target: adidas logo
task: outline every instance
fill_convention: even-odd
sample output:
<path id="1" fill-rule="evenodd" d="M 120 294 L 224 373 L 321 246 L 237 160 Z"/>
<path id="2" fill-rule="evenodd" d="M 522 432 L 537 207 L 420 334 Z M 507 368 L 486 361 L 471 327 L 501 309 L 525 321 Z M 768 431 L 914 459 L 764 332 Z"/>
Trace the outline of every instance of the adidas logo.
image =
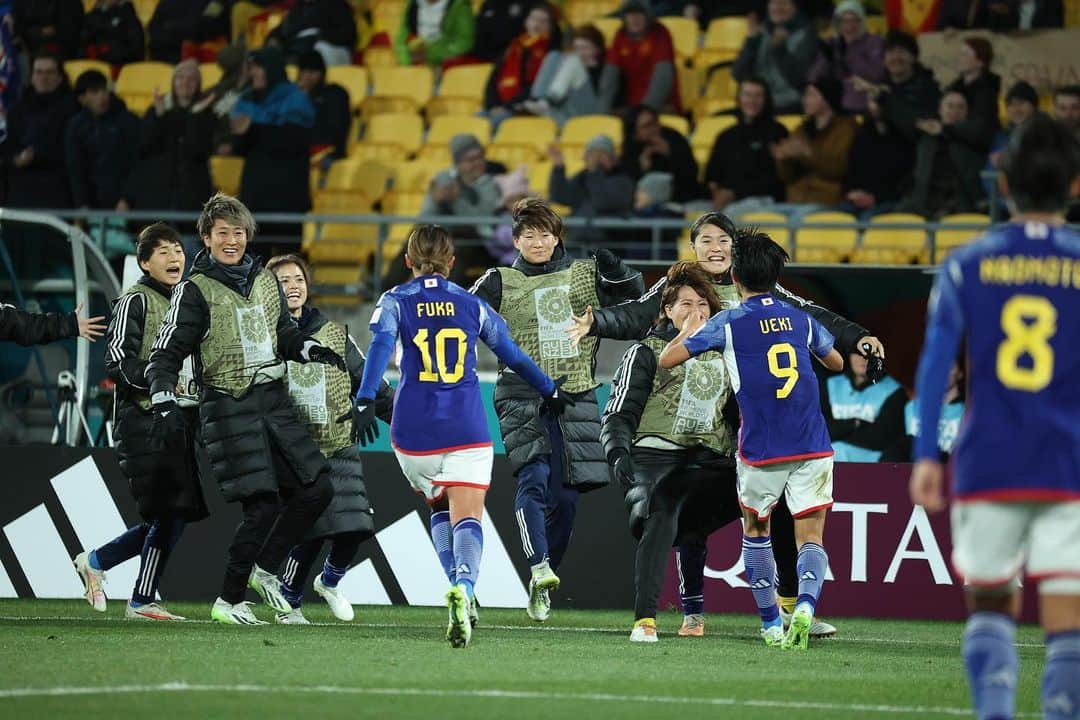
<path id="1" fill-rule="evenodd" d="M 807 570 L 800 576 L 800 580 L 812 581 L 816 581 L 818 579 L 816 575 L 813 571 Z"/>
<path id="2" fill-rule="evenodd" d="M 985 686 L 1011 688 L 1015 686 L 1016 679 L 1013 671 L 1008 668 L 1003 668 L 983 678 L 982 684 Z"/>
<path id="3" fill-rule="evenodd" d="M 1046 713 L 1054 713 L 1066 717 L 1070 716 L 1075 712 L 1076 708 L 1068 694 L 1063 692 L 1051 696 L 1043 700 L 1043 711 Z"/>
<path id="4" fill-rule="evenodd" d="M 459 575 L 467 575 L 471 574 L 470 565 L 463 563 L 454 570 Z"/>
<path id="5" fill-rule="evenodd" d="M 763 590 L 768 589 L 772 586 L 772 582 L 769 580 L 763 578 L 753 582 L 750 586 L 752 590 Z"/>

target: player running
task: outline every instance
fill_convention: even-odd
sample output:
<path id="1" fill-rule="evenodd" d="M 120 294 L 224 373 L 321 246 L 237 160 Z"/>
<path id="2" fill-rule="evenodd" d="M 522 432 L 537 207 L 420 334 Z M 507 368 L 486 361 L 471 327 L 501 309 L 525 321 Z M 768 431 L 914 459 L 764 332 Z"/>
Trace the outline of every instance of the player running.
<path id="1" fill-rule="evenodd" d="M 176 396 L 183 422 L 182 431 L 164 446 L 151 440 L 150 431 L 153 421 L 146 370 L 152 345 L 168 309 L 171 292 L 181 280 L 186 258 L 178 231 L 162 222 L 145 227 L 138 236 L 136 256 L 144 275 L 115 301 L 106 337 L 106 371 L 116 385 L 115 414 L 118 458 L 143 521 L 106 544 L 77 555 L 73 564 L 85 584 L 87 601 L 98 612 L 106 611 L 106 598 L 102 586 L 106 571 L 136 556 L 140 558 L 139 571 L 125 613 L 125 618 L 161 621 L 185 620 L 156 602 L 158 583 L 186 523 L 206 518 L 207 511 L 201 489 L 196 452 L 203 452 L 197 444 L 197 390 L 187 362 L 177 383 Z"/>
<path id="2" fill-rule="evenodd" d="M 921 428 L 937 428 L 948 375 L 960 346 L 967 352 L 967 410 L 953 449 L 954 499 L 952 508 L 953 564 L 963 579 L 970 614 L 963 639 L 963 652 L 976 716 L 981 719 L 1014 717 L 1019 663 L 1014 641 L 1021 600 L 1019 585 L 1022 572 L 1039 585 L 1041 623 L 1046 635 L 1046 663 L 1042 686 L 1042 717 L 1048 720 L 1076 720 L 1080 715 L 1080 381 L 1080 347 L 1080 236 L 1063 226 L 1069 192 L 1080 179 L 1080 144 L 1065 128 L 1040 114 L 1019 127 L 1003 154 L 1005 192 L 1013 220 L 949 256 L 938 274 L 930 299 L 928 327 L 916 383 Z M 922 432 L 915 441 L 915 463 L 910 484 L 912 501 L 933 512 L 942 510 L 944 474 L 934 432 Z"/>
<path id="3" fill-rule="evenodd" d="M 374 522 L 365 484 L 359 450 L 351 436 L 351 423 L 335 422 L 342 413 L 348 413 L 353 395 L 359 387 L 365 359 L 345 327 L 328 319 L 317 308 L 307 305 L 310 271 L 306 262 L 297 255 L 288 254 L 272 258 L 265 267 L 279 279 L 290 314 L 301 330 L 346 359 L 347 371 L 319 364 L 288 363 L 287 386 L 298 414 L 329 463 L 327 473 L 334 490 L 334 497 L 303 541 L 289 552 L 281 577 L 281 592 L 292 607 L 291 611 L 276 614 L 277 623 L 309 625 L 301 610 L 303 591 L 315 560 L 326 540 L 330 540 L 330 550 L 313 584 L 314 592 L 325 600 L 336 618 L 347 622 L 354 619 L 354 608 L 337 586 L 354 560 L 361 543 L 374 534 Z M 376 414 L 389 424 L 394 392 L 384 380 L 379 386 L 376 401 Z"/>
<path id="4" fill-rule="evenodd" d="M 438 225 L 418 224 L 410 231 L 404 263 L 413 271 L 413 280 L 387 291 L 379 300 L 369 325 L 374 335 L 353 409 L 353 431 L 358 436 L 376 437 L 375 395 L 396 342 L 401 341 L 399 361 L 401 379 L 394 402 L 391 441 L 403 472 L 414 488 L 433 504 L 446 499 L 452 532 L 441 533 L 432 525 L 433 542 L 451 585 L 446 595 L 449 615 L 447 638 L 453 647 L 465 647 L 470 643 L 472 630 L 469 615 L 481 562 L 483 536 L 481 523 L 485 494 L 492 478 L 493 452 L 476 371 L 476 343 L 478 338 L 543 398 L 539 412 L 556 417 L 575 402 L 559 389 L 566 377 L 553 381 L 512 341 L 508 327 L 487 303 L 445 279 L 454 263 L 454 248 L 450 233 Z"/>
<path id="5" fill-rule="evenodd" d="M 762 634 L 766 645 L 805 650 L 827 566 L 827 556 L 822 543 L 826 511 L 832 504 L 832 447 L 821 411 L 818 383 L 811 364 L 811 354 L 831 370 L 838 371 L 844 366 L 840 353 L 833 347 L 834 337 L 816 320 L 772 295 L 788 254 L 764 233 L 742 232 L 733 245 L 732 277 L 743 304 L 707 319 L 700 309 L 691 313 L 680 332 L 659 354 L 660 368 L 672 368 L 708 351 L 721 351 L 741 413 L 738 454 L 736 460 L 739 498 L 744 518 L 743 557 L 749 583 L 762 620 Z M 793 515 L 798 552 L 796 567 L 799 583 L 797 603 L 785 636 L 774 589 L 775 564 L 771 547 L 769 518 L 782 495 Z"/>

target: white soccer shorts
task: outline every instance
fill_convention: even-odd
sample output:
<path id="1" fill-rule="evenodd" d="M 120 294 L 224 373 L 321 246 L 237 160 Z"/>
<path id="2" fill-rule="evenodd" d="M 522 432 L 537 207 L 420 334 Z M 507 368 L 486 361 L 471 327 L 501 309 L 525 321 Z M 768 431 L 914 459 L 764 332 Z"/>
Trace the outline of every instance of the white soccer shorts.
<path id="1" fill-rule="evenodd" d="M 406 453 L 395 448 L 395 453 L 402 471 L 416 492 L 421 493 L 430 504 L 442 497 L 446 487 L 461 486 L 487 490 L 490 485 L 493 467 L 493 447 L 487 446 L 454 450 L 443 453 L 419 455 Z"/>
<path id="2" fill-rule="evenodd" d="M 737 457 L 737 470 L 739 501 L 743 508 L 751 510 L 761 519 L 769 517 L 782 494 L 786 497 L 789 510 L 795 518 L 829 507 L 833 504 L 833 457 L 829 457 L 783 462 L 760 466 L 750 466 Z"/>
<path id="3" fill-rule="evenodd" d="M 1039 583 L 1041 592 L 1049 594 L 1080 594 L 1080 501 L 1048 503 L 974 501 L 954 503 L 951 512 L 954 567 L 969 587 L 989 589 L 1016 586 L 1025 570 L 1030 579 Z"/>

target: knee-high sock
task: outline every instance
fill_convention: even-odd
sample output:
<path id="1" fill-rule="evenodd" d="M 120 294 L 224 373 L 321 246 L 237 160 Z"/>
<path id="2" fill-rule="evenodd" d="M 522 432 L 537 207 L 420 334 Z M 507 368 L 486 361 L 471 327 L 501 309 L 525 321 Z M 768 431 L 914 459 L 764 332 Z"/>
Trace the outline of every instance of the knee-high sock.
<path id="1" fill-rule="evenodd" d="M 780 622 L 775 593 L 775 565 L 772 553 L 771 541 L 769 537 L 750 537 L 743 535 L 743 558 L 747 578 L 762 621 L 765 626 L 770 626 Z"/>
<path id="2" fill-rule="evenodd" d="M 455 569 L 455 583 L 466 587 L 469 598 L 473 597 L 474 587 L 478 579 L 483 547 L 483 535 L 482 526 L 479 520 L 470 516 L 457 522 L 453 528 L 453 545 Z"/>
<path id="3" fill-rule="evenodd" d="M 1080 629 L 1066 632 L 1048 634 L 1046 638 L 1046 664 L 1041 694 L 1043 716 L 1045 720 L 1074 720 L 1080 716 Z"/>
<path id="4" fill-rule="evenodd" d="M 1016 626 L 1012 618 L 1004 614 L 992 612 L 977 612 L 969 617 L 963 640 L 963 653 L 976 716 L 981 720 L 992 718 L 1013 718 L 1015 713 L 1015 697 L 1019 666 L 1019 662 L 1014 642 Z"/>
<path id="5" fill-rule="evenodd" d="M 809 604 L 812 611 L 816 609 L 816 605 L 819 598 L 827 571 L 828 563 L 828 557 L 824 548 L 816 543 L 806 542 L 800 548 L 796 566 L 799 579 L 799 592 L 797 604 Z"/>
<path id="6" fill-rule="evenodd" d="M 146 536 L 140 555 L 140 567 L 131 598 L 132 603 L 136 605 L 154 602 L 160 580 L 170 555 L 184 529 L 184 521 L 177 519 L 159 519 L 152 524 Z"/>
<path id="7" fill-rule="evenodd" d="M 438 511 L 430 514 L 430 532 L 435 549 L 441 564 L 451 584 L 455 584 L 455 564 L 449 511 Z"/>

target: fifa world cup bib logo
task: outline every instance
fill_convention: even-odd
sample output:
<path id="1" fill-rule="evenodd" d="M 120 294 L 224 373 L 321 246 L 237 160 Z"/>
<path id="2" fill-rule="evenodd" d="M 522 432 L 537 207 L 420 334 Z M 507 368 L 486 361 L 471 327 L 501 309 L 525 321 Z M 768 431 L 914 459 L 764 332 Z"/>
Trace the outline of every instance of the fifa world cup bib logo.
<path id="1" fill-rule="evenodd" d="M 268 364 L 274 361 L 274 353 L 262 308 L 258 307 L 248 308 L 236 308 L 238 326 L 245 365 L 250 368 Z"/>
<path id="2" fill-rule="evenodd" d="M 326 386 L 325 365 L 317 363 L 304 364 L 288 362 L 288 390 L 301 420 L 306 424 L 326 424 L 328 420 L 328 411 L 326 403 Z"/>
<path id="3" fill-rule="evenodd" d="M 684 364 L 686 374 L 681 393 L 673 430 L 678 434 L 710 433 L 714 429 L 717 401 L 724 388 L 724 371 L 721 357 L 705 360 L 693 357 Z"/>
<path id="4" fill-rule="evenodd" d="M 534 297 L 538 322 L 538 337 L 541 359 L 573 358 L 579 354 L 566 334 L 567 329 L 572 326 L 572 307 L 570 301 L 570 285 L 552 287 L 535 290 Z"/>

